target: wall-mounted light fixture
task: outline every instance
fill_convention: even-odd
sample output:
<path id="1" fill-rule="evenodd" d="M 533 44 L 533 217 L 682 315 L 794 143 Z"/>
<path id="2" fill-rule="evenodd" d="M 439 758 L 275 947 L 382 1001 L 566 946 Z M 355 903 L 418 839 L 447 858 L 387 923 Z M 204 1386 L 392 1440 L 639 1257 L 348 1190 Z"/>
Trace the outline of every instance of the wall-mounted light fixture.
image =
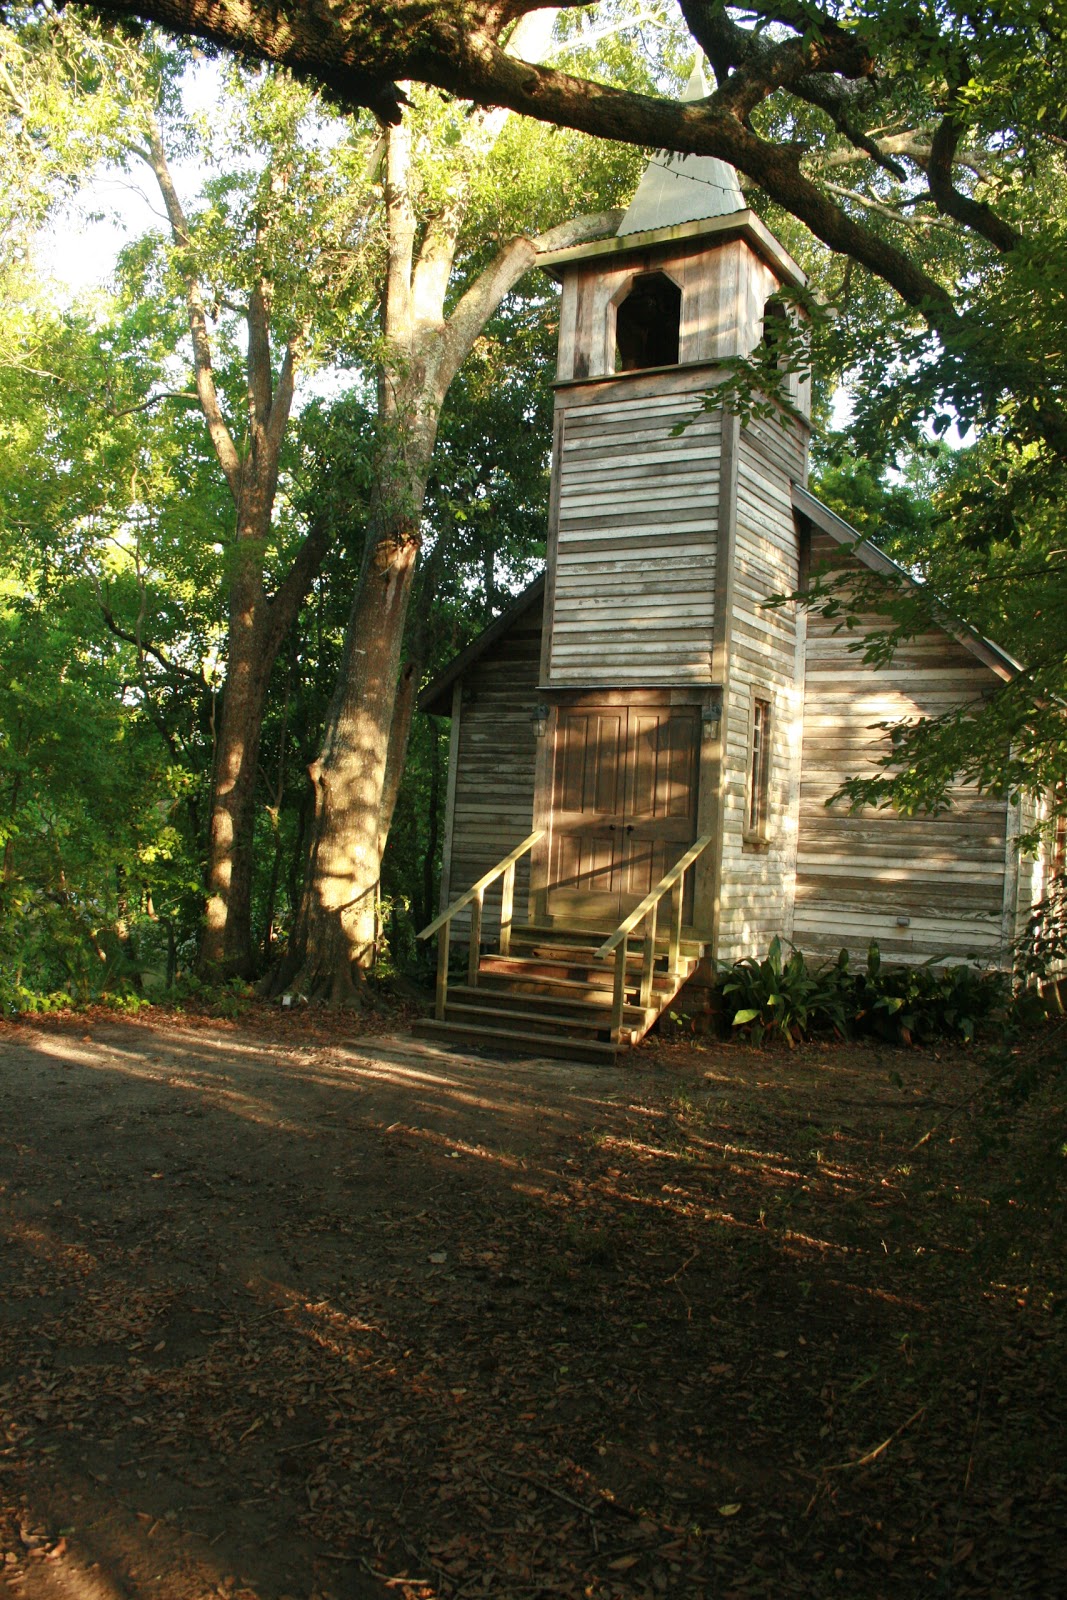
<path id="1" fill-rule="evenodd" d="M 719 736 L 722 718 L 722 703 L 716 701 L 704 705 L 701 711 L 701 721 L 702 737 L 705 742 L 715 741 Z"/>
<path id="2" fill-rule="evenodd" d="M 531 718 L 536 739 L 543 738 L 547 731 L 549 715 L 549 708 L 545 703 L 540 703 L 534 709 Z"/>

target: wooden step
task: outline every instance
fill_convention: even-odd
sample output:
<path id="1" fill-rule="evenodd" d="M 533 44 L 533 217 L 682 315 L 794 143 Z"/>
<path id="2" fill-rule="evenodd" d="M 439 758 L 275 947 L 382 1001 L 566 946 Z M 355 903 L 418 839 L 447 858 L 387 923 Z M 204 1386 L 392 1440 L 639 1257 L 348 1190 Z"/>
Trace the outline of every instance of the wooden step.
<path id="1" fill-rule="evenodd" d="M 588 952 L 592 955 L 614 934 L 614 928 L 601 931 L 560 926 L 546 927 L 526 924 L 513 926 L 511 936 L 511 949 L 514 954 L 520 947 L 524 953 L 528 949 L 539 953 Z M 680 943 L 680 954 L 695 962 L 702 956 L 704 946 L 697 941 L 684 939 Z M 661 957 L 667 954 L 669 947 L 668 931 L 661 922 L 656 941 L 657 955 Z M 635 932 L 627 940 L 628 954 L 640 956 L 643 949 L 643 935 Z M 612 957 L 605 963 L 610 966 Z"/>
<path id="2" fill-rule="evenodd" d="M 449 985 L 447 1005 L 479 1006 L 541 1013 L 542 1007 L 536 1003 L 543 997 L 552 1014 L 562 1018 L 594 1018 L 598 1027 L 605 1026 L 604 1018 L 610 1016 L 612 998 L 611 991 L 597 988 L 590 989 L 580 984 L 549 984 L 542 980 L 532 980 L 529 987 L 520 982 L 481 982 L 476 988 L 466 984 Z M 624 1022 L 643 1025 L 647 1017 L 655 1017 L 655 1010 L 647 1012 L 637 1004 L 629 1003 L 624 1006 Z M 572 995 L 568 990 L 579 991 Z"/>
<path id="3" fill-rule="evenodd" d="M 481 957 L 479 964 L 479 975 L 483 974 L 520 979 L 539 978 L 583 983 L 588 987 L 606 989 L 610 992 L 615 982 L 612 963 L 593 963 L 489 954 Z M 640 978 L 640 957 L 633 957 L 627 961 L 627 987 L 634 987 Z M 666 972 L 653 970 L 653 989 L 660 990 L 671 988 L 674 982 Z"/>
<path id="4" fill-rule="evenodd" d="M 585 1005 L 610 1008 L 612 1001 L 612 989 L 600 983 L 594 984 L 578 979 L 525 976 L 520 973 L 498 974 L 481 970 L 476 993 L 490 993 L 495 997 L 510 994 L 525 997 L 541 996 L 554 1004 Z M 630 1007 L 634 1005 L 638 987 L 637 979 L 627 983 Z M 448 993 L 454 992 L 451 985 Z"/>
<path id="5" fill-rule="evenodd" d="M 506 1055 L 540 1055 L 563 1059 L 610 1064 L 615 1061 L 620 1047 L 607 1042 L 501 1027 L 473 1027 L 466 1024 L 426 1018 L 417 1020 L 413 1025 L 413 1032 L 424 1037 L 435 1038 L 454 1049 L 495 1049 Z"/>
<path id="6" fill-rule="evenodd" d="M 466 1002 L 454 1003 L 450 996 L 445 1011 L 445 1021 L 468 1022 L 475 1027 L 520 1027 L 528 1025 L 535 1031 L 545 1030 L 555 1036 L 590 1037 L 609 1036 L 611 1023 L 610 1011 L 600 1008 L 583 1016 L 562 1014 L 553 1007 L 526 1009 L 498 1006 L 494 1003 L 472 1004 Z M 645 1024 L 645 1014 L 640 1012 L 635 1020 L 638 1026 Z M 630 1028 L 624 1027 L 625 1041 L 629 1042 Z M 658 1014 L 653 1012 L 650 1021 Z M 499 997 L 492 996 L 491 1003 Z"/>

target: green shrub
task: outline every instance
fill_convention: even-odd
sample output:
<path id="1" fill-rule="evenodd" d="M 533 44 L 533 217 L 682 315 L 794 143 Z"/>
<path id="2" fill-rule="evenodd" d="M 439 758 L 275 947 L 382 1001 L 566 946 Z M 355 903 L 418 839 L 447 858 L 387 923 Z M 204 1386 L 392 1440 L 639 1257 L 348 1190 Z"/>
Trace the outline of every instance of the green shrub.
<path id="1" fill-rule="evenodd" d="M 65 991 L 55 990 L 38 992 L 24 985 L 16 979 L 8 978 L 0 971 L 0 1018 L 70 1009 L 74 1003 L 72 996 Z"/>
<path id="2" fill-rule="evenodd" d="M 790 1047 L 813 1030 L 829 1030 L 844 1036 L 847 1031 L 847 952 L 843 951 L 836 964 L 810 969 L 801 951 L 794 949 L 784 961 L 781 940 L 775 936 L 763 961 L 751 957 L 739 960 L 723 974 L 721 989 L 733 1027 L 747 1028 L 757 1044 L 769 1033 L 778 1033 Z"/>
<path id="3" fill-rule="evenodd" d="M 970 1043 L 981 1028 L 1003 1027 L 1009 1016 L 1012 993 L 1007 975 L 967 965 L 938 965 L 936 958 L 917 966 L 884 965 L 877 944 L 870 944 L 865 971 L 852 971 L 846 949 L 834 961 L 811 966 L 796 948 L 785 958 L 781 939 L 775 937 L 764 960 L 746 957 L 720 972 L 720 989 L 730 1027 L 747 1031 L 757 1045 L 770 1034 L 778 1034 L 790 1046 L 812 1034 L 831 1033 L 839 1037 L 865 1033 L 904 1044 L 947 1037 Z"/>
<path id="4" fill-rule="evenodd" d="M 855 1023 L 882 1038 L 905 1044 L 952 1037 L 970 1043 L 979 1027 L 1005 1024 L 1011 999 L 1010 981 L 1005 973 L 980 969 L 970 964 L 936 965 L 937 957 L 915 966 L 883 965 L 877 943 L 869 946 L 866 973 L 858 975 Z"/>

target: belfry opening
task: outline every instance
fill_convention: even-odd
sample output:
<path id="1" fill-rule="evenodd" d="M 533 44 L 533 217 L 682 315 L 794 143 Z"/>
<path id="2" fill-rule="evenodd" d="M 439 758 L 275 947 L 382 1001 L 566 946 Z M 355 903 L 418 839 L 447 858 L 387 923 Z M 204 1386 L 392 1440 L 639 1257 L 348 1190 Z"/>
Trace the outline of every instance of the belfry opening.
<path id="1" fill-rule="evenodd" d="M 682 297 L 680 288 L 663 272 L 653 272 L 636 275 L 629 291 L 616 310 L 616 371 L 631 371 L 678 364 Z"/>

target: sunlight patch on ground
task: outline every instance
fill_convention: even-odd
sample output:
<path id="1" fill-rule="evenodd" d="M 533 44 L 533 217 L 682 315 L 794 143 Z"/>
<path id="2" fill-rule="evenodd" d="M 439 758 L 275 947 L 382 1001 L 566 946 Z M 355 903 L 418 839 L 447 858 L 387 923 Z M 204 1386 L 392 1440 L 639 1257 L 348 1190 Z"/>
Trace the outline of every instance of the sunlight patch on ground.
<path id="1" fill-rule="evenodd" d="M 40 1227 L 9 1217 L 5 1225 L 6 1236 L 12 1245 L 19 1245 L 37 1258 L 68 1272 L 92 1273 L 98 1269 L 99 1263 L 95 1255 L 81 1246 L 63 1244 Z"/>

